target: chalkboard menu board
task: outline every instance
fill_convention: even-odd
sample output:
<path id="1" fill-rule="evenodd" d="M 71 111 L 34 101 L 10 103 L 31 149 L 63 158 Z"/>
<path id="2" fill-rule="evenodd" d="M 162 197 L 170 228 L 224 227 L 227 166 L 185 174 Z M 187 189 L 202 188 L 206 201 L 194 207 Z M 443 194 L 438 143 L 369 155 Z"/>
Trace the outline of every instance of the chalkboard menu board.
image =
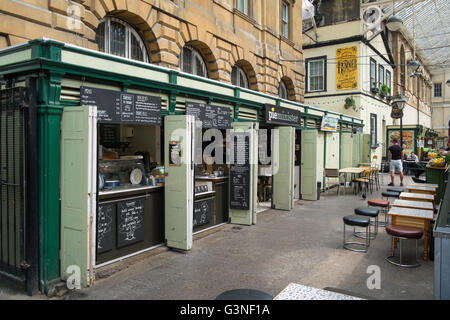
<path id="1" fill-rule="evenodd" d="M 117 123 L 136 124 L 161 125 L 161 98 L 156 96 L 143 95 L 139 94 L 126 93 L 103 89 L 87 87 L 80 87 L 80 104 L 86 106 L 97 106 L 97 115 L 99 123 Z"/>
<path id="2" fill-rule="evenodd" d="M 205 128 L 227 129 L 231 128 L 231 120 L 230 109 L 226 107 L 215 106 L 206 104 L 196 103 L 190 102 L 186 102 L 186 115 L 194 115 L 196 120 L 202 121 L 202 127 Z"/>
<path id="3" fill-rule="evenodd" d="M 97 221 L 97 254 L 105 252 L 111 250 L 113 247 L 113 217 L 115 209 L 115 204 L 102 204 L 98 206 Z"/>
<path id="4" fill-rule="evenodd" d="M 213 199 L 209 198 L 211 199 L 199 200 L 194 202 L 193 224 L 193 228 L 207 224 L 211 221 L 212 213 Z"/>
<path id="5" fill-rule="evenodd" d="M 137 199 L 135 200 L 131 200 L 119 202 L 117 205 L 117 246 L 118 248 L 144 240 L 144 199 Z"/>
<path id="6" fill-rule="evenodd" d="M 120 146 L 120 126 L 117 124 L 101 124 L 99 125 L 100 137 L 100 143 L 103 147 L 110 148 L 119 148 Z"/>
<path id="7" fill-rule="evenodd" d="M 230 164 L 230 209 L 249 210 L 250 206 L 250 172 L 249 149 L 249 137 L 248 133 L 238 132 L 240 133 L 232 133 L 231 137 L 233 142 L 232 146 L 234 154 L 234 163 Z"/>

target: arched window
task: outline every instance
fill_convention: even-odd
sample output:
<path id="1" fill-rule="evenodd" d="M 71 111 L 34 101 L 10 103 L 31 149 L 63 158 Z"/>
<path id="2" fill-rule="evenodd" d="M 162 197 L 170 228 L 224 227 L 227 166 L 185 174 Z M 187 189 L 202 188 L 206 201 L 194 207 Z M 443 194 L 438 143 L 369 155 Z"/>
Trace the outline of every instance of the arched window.
<path id="1" fill-rule="evenodd" d="M 206 65 L 203 58 L 199 52 L 194 48 L 188 45 L 187 45 L 182 48 L 180 63 L 180 69 L 185 72 L 203 77 L 208 77 L 208 73 L 207 70 Z"/>
<path id="2" fill-rule="evenodd" d="M 243 88 L 249 88 L 247 75 L 246 74 L 243 69 L 238 66 L 235 65 L 232 69 L 231 78 L 232 84 Z"/>
<path id="3" fill-rule="evenodd" d="M 278 94 L 280 98 L 284 99 L 288 99 L 288 93 L 287 88 L 284 82 L 285 81 L 280 81 L 278 89 Z"/>
<path id="4" fill-rule="evenodd" d="M 406 61 L 404 48 L 402 45 L 400 52 L 400 81 L 401 93 L 404 94 L 406 87 L 406 78 L 405 74 L 406 66 Z"/>
<path id="5" fill-rule="evenodd" d="M 106 17 L 99 25 L 96 31 L 96 41 L 99 47 L 99 50 L 110 54 L 145 62 L 149 62 L 146 48 L 143 41 L 135 29 L 125 22 L 113 17 Z"/>

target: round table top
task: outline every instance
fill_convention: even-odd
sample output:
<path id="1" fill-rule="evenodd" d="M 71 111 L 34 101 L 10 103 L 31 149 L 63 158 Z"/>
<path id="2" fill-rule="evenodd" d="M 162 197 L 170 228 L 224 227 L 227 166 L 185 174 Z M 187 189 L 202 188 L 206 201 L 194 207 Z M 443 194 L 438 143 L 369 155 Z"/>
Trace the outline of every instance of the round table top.
<path id="1" fill-rule="evenodd" d="M 216 300 L 272 300 L 273 298 L 272 296 L 264 292 L 258 290 L 250 289 L 236 289 L 232 290 L 226 291 L 216 297 Z"/>

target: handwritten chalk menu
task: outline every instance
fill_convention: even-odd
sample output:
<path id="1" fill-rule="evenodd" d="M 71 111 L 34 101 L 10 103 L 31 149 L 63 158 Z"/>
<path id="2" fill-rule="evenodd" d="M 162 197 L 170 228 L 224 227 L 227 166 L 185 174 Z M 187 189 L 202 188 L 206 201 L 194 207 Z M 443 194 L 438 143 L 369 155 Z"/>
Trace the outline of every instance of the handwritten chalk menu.
<path id="1" fill-rule="evenodd" d="M 231 137 L 234 156 L 234 160 L 230 167 L 230 209 L 249 210 L 250 206 L 250 172 L 249 149 L 249 135 L 240 131 L 239 133 L 232 133 Z"/>
<path id="2" fill-rule="evenodd" d="M 101 124 L 99 125 L 100 137 L 100 143 L 103 147 L 110 148 L 116 148 L 120 147 L 120 125 L 116 124 Z"/>
<path id="3" fill-rule="evenodd" d="M 115 209 L 115 204 L 103 204 L 98 206 L 97 221 L 97 253 L 102 253 L 111 250 L 113 247 L 113 217 Z"/>
<path id="4" fill-rule="evenodd" d="M 212 213 L 213 199 L 206 199 L 204 200 L 195 201 L 194 203 L 193 222 L 193 228 L 207 224 L 211 221 L 212 215 Z"/>
<path id="5" fill-rule="evenodd" d="M 87 87 L 80 87 L 80 101 L 81 105 L 90 106 L 97 106 L 98 123 L 115 123 L 138 124 L 161 125 L 161 98 L 156 96 L 142 95 L 138 94 L 126 93 L 103 89 Z"/>
<path id="6" fill-rule="evenodd" d="M 117 246 L 118 248 L 144 240 L 144 199 L 137 199 L 135 200 L 130 200 L 117 203 Z"/>
<path id="7" fill-rule="evenodd" d="M 207 128 L 226 129 L 231 128 L 231 118 L 230 109 L 226 107 L 215 106 L 211 105 L 191 102 L 186 102 L 186 115 L 194 115 L 196 120 L 202 121 L 202 127 Z"/>

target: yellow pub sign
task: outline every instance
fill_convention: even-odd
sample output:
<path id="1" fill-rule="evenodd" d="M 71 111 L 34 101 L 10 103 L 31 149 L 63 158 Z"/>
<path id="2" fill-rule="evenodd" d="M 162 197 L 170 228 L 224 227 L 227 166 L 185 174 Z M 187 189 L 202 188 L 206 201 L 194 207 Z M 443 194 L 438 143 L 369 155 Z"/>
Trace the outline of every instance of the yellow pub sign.
<path id="1" fill-rule="evenodd" d="M 336 49 L 336 90 L 345 90 L 356 89 L 358 86 L 358 51 L 357 46 L 353 46 L 349 47 L 340 48 Z"/>

